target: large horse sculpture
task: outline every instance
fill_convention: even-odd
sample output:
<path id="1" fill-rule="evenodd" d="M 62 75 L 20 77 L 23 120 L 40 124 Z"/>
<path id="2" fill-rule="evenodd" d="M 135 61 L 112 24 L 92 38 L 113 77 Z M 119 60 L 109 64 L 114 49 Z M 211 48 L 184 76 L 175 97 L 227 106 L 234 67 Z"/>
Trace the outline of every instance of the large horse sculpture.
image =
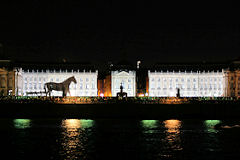
<path id="1" fill-rule="evenodd" d="M 68 92 L 70 95 L 69 86 L 71 82 L 74 82 L 76 84 L 77 82 L 74 76 L 72 76 L 61 83 L 49 82 L 44 84 L 44 88 L 46 93 L 46 97 L 48 93 L 50 97 L 51 95 L 52 90 L 61 91 L 63 92 L 63 96 L 64 98 L 67 94 Z"/>

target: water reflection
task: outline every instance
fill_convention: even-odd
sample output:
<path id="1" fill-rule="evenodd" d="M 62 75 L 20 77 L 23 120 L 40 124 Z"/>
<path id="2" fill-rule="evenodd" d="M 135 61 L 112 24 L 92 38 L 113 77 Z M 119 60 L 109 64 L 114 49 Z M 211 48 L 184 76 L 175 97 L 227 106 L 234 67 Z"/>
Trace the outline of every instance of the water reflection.
<path id="1" fill-rule="evenodd" d="M 156 128 L 157 126 L 157 120 L 142 120 L 141 122 L 143 127 L 146 128 Z"/>
<path id="2" fill-rule="evenodd" d="M 180 130 L 182 122 L 179 120 L 166 120 L 162 123 L 164 123 L 164 125 L 167 130 L 165 131 L 166 135 L 166 139 L 168 147 L 175 150 L 182 150 L 181 143 Z"/>
<path id="3" fill-rule="evenodd" d="M 88 139 L 88 133 L 89 135 L 88 128 L 91 128 L 93 125 L 93 120 L 89 120 L 71 119 L 67 119 L 62 121 L 62 126 L 63 130 L 62 135 L 63 135 L 61 144 L 63 149 L 60 154 L 64 155 L 67 159 L 77 159 L 83 156 L 86 149 L 86 143 Z"/>
<path id="4" fill-rule="evenodd" d="M 204 123 L 207 130 L 207 132 L 212 133 L 217 133 L 218 132 L 215 128 L 216 125 L 221 123 L 221 121 L 219 120 L 205 120 Z"/>
<path id="5" fill-rule="evenodd" d="M 31 120 L 29 119 L 15 119 L 13 120 L 14 124 L 14 127 L 18 129 L 24 129 L 32 127 L 31 126 Z"/>

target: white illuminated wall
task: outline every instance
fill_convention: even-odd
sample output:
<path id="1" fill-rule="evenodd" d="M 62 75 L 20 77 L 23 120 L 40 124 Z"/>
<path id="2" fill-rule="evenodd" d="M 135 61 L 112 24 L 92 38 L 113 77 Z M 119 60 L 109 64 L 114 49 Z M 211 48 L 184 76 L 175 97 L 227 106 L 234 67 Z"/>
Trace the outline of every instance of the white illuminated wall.
<path id="1" fill-rule="evenodd" d="M 120 92 L 120 86 L 122 83 L 123 87 L 123 92 L 126 92 L 128 97 L 132 97 L 136 96 L 136 72 L 134 71 L 112 71 L 111 74 L 111 88 L 112 96 L 115 97 L 116 97 L 118 92 Z"/>
<path id="2" fill-rule="evenodd" d="M 42 71 L 23 71 L 23 69 L 21 74 L 22 82 L 22 95 L 27 95 L 27 92 L 39 92 L 44 91 L 44 84 L 48 82 L 53 82 L 60 83 L 72 76 L 74 76 L 77 82 L 78 83 L 71 82 L 70 87 L 70 92 L 71 96 L 97 96 L 97 81 L 98 71 L 94 72 L 88 72 L 82 71 L 84 72 L 74 71 L 69 72 L 65 71 L 48 71 L 50 70 Z M 51 96 L 62 96 L 62 91 L 53 91 Z M 66 96 L 70 96 L 68 92 Z M 33 93 L 31 96 L 35 96 Z M 41 95 L 44 96 L 46 95 Z"/>
<path id="3" fill-rule="evenodd" d="M 180 96 L 183 97 L 220 97 L 225 96 L 225 75 L 223 70 L 220 72 L 199 72 L 201 71 L 193 72 L 152 72 L 148 71 L 149 83 L 149 96 L 154 97 L 176 97 L 178 87 L 180 90 Z"/>

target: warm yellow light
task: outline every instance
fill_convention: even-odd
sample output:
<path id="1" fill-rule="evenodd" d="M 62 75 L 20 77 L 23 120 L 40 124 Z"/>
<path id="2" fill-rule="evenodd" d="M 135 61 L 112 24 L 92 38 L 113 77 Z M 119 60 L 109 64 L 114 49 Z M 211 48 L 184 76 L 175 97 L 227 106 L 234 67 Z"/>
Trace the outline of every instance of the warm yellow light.
<path id="1" fill-rule="evenodd" d="M 180 131 L 181 125 L 181 121 L 179 120 L 167 120 L 163 122 L 165 126 L 166 130 L 166 139 L 168 143 L 167 143 L 172 150 L 182 150 L 181 144 Z"/>
<path id="2" fill-rule="evenodd" d="M 80 120 L 78 119 L 65 119 L 67 120 L 63 120 L 62 125 L 64 128 L 68 128 L 68 129 L 72 128 L 76 128 L 74 129 L 82 127 L 81 126 Z"/>
<path id="3" fill-rule="evenodd" d="M 178 133 L 181 126 L 181 121 L 179 120 L 166 120 L 165 122 L 164 120 L 165 127 L 168 129 L 167 132 L 172 133 L 173 132 L 177 132 Z"/>
<path id="4" fill-rule="evenodd" d="M 144 97 L 144 94 L 139 94 L 138 96 L 140 97 Z"/>

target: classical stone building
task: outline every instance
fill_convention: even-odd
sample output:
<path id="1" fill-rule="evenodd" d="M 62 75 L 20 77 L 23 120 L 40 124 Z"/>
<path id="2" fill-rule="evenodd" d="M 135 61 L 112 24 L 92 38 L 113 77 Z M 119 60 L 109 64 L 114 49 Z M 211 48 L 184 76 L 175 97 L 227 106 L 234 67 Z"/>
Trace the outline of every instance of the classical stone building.
<path id="1" fill-rule="evenodd" d="M 123 92 L 126 92 L 128 97 L 132 97 L 136 96 L 136 73 L 135 71 L 131 71 L 123 70 L 124 71 L 118 70 L 120 71 L 112 71 L 111 74 L 111 92 L 113 97 L 116 97 L 118 92 L 120 92 L 120 87 L 121 83 L 123 87 Z"/>
<path id="2" fill-rule="evenodd" d="M 19 75 L 19 71 L 13 67 L 10 60 L 0 60 L 0 96 L 5 96 L 14 95 L 12 96 L 18 95 L 18 90 L 22 90 L 21 89 L 19 86 L 19 85 L 21 82 L 21 78 L 17 79 L 17 77 L 21 77 L 21 75 Z"/>
<path id="3" fill-rule="evenodd" d="M 179 87 L 180 91 L 180 96 L 185 97 L 220 97 L 225 96 L 225 83 L 224 72 L 189 72 L 150 72 L 149 70 L 149 96 L 158 97 L 175 97 L 177 93 L 177 90 Z"/>
<path id="4" fill-rule="evenodd" d="M 227 88 L 226 86 L 226 96 L 231 97 L 240 97 L 240 60 L 236 60 L 238 61 L 233 61 L 233 62 L 230 66 L 230 67 L 226 69 L 226 80 L 227 78 L 226 84 Z"/>
<path id="5" fill-rule="evenodd" d="M 148 80 L 149 80 L 147 89 L 149 93 L 149 96 L 154 97 L 176 97 L 178 88 L 180 91 L 180 96 L 183 97 L 221 97 L 226 96 L 225 87 L 226 89 L 226 81 L 225 72 L 223 69 L 220 71 L 202 71 L 196 70 L 192 71 L 186 70 L 185 71 L 181 70 L 177 71 L 173 70 L 169 71 L 148 71 Z"/>
<path id="6" fill-rule="evenodd" d="M 23 79 L 22 86 L 22 95 L 26 95 L 33 94 L 30 96 L 34 96 L 33 92 L 44 92 L 44 84 L 48 82 L 51 82 L 60 83 L 72 76 L 74 76 L 77 82 L 76 84 L 72 83 L 70 85 L 70 95 L 68 93 L 67 96 L 98 96 L 97 95 L 97 79 L 98 71 L 93 72 L 89 71 L 88 72 L 84 71 L 74 70 L 68 71 L 70 70 L 22 70 L 21 74 Z M 60 91 L 53 91 L 51 95 L 54 96 L 62 96 L 62 92 Z M 46 95 L 42 94 L 40 95 L 44 96 Z"/>

